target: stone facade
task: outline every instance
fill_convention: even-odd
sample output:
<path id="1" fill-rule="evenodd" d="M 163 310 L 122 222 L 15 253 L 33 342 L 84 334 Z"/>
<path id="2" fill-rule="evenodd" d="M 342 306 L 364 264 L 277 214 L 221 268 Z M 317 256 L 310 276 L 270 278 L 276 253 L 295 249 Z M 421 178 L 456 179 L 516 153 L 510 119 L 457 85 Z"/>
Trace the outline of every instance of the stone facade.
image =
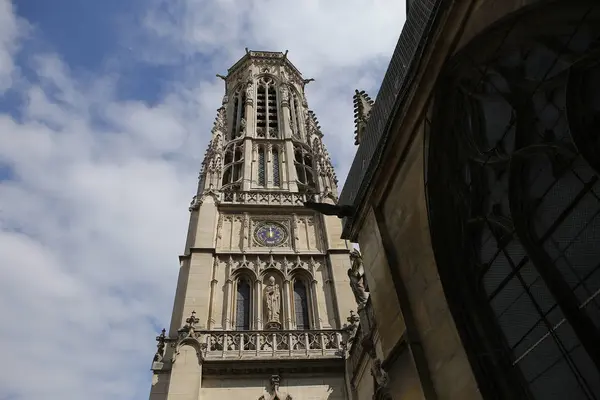
<path id="1" fill-rule="evenodd" d="M 356 306 L 349 283 L 350 249 L 348 242 L 340 239 L 341 225 L 339 219 L 318 214 L 304 207 L 304 201 L 337 202 L 337 180 L 315 116 L 308 108 L 303 86 L 310 81 L 303 78 L 284 53 L 249 51 L 225 76 L 225 96 L 217 114 L 200 175 L 198 190 L 190 205 L 190 221 L 185 252 L 180 258 L 180 271 L 170 329 L 158 337 L 158 350 L 153 363 L 153 381 L 150 400 L 240 399 L 348 399 L 344 366 L 349 329 L 342 329 L 350 313 Z"/>
<path id="2" fill-rule="evenodd" d="M 370 291 L 373 327 L 361 321 L 358 336 L 366 339 L 353 341 L 347 365 L 355 399 L 385 398 L 400 399 L 584 399 L 600 397 L 600 355 L 597 344 L 600 322 L 597 305 L 600 238 L 598 234 L 600 198 L 597 133 L 598 108 L 588 105 L 598 101 L 600 71 L 595 41 L 600 35 L 600 12 L 596 1 L 472 0 L 459 2 L 413 0 L 400 44 L 416 38 L 414 26 L 430 17 L 431 30 L 423 36 L 412 66 L 405 62 L 405 78 L 393 77 L 394 55 L 389 73 L 400 106 L 381 122 L 378 101 L 387 99 L 384 86 L 366 118 L 359 114 L 357 129 L 362 147 L 379 126 L 383 129 L 381 158 L 366 179 L 350 175 L 339 201 L 353 209 L 345 222 L 344 238 L 359 242 Z M 368 371 L 378 359 L 387 378 L 387 391 L 381 391 Z M 399 59 L 410 51 L 407 47 L 397 49 Z M 357 155 L 356 164 L 366 165 Z"/>

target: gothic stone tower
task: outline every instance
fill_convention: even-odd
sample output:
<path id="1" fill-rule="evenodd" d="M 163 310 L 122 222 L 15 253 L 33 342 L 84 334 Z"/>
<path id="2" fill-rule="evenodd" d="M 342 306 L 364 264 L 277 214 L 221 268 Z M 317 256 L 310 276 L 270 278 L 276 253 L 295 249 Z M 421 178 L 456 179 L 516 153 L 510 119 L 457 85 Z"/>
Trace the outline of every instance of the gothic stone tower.
<path id="1" fill-rule="evenodd" d="M 337 181 L 315 115 L 309 110 L 304 93 L 305 80 L 283 52 L 248 52 L 224 76 L 225 95 L 219 108 L 200 176 L 199 187 L 190 207 L 191 214 L 185 252 L 180 258 L 180 271 L 170 329 L 158 337 L 158 350 L 154 360 L 151 400 L 248 399 L 347 399 L 347 392 L 343 361 L 345 349 L 343 324 L 356 305 L 346 274 L 350 267 L 349 244 L 341 239 L 340 219 L 315 213 L 303 207 L 303 201 L 337 202 Z"/>

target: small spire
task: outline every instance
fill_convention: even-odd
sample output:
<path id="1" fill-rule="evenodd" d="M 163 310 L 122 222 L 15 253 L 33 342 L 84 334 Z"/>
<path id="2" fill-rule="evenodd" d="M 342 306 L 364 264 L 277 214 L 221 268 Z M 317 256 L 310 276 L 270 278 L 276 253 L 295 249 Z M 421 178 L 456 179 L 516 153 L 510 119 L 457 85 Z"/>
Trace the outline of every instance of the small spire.
<path id="1" fill-rule="evenodd" d="M 361 143 L 363 136 L 374 102 L 364 90 L 362 91 L 355 90 L 355 93 L 353 97 L 354 108 L 355 126 L 355 145 L 359 145 Z"/>
<path id="2" fill-rule="evenodd" d="M 166 334 L 166 330 L 163 328 L 160 335 L 156 337 L 157 345 L 157 350 L 153 360 L 155 362 L 161 362 L 164 357 L 165 352 Z"/>

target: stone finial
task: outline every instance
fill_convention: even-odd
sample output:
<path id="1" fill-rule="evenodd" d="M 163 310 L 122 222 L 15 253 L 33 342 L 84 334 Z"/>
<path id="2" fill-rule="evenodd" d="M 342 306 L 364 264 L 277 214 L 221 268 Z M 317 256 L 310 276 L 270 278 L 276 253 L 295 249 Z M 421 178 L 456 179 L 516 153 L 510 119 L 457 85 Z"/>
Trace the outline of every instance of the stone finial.
<path id="1" fill-rule="evenodd" d="M 316 135 L 321 138 L 324 136 L 321 132 L 321 128 L 315 114 L 312 110 L 308 110 L 307 114 L 306 115 L 306 130 L 309 137 L 313 135 Z"/>
<path id="2" fill-rule="evenodd" d="M 353 310 L 350 310 L 350 315 L 347 319 L 348 322 L 352 325 L 357 325 L 357 324 L 359 321 L 359 317 L 356 315 L 355 314 Z"/>
<path id="3" fill-rule="evenodd" d="M 365 91 L 361 91 L 355 90 L 355 93 L 353 97 L 354 108 L 355 126 L 356 127 L 355 134 L 355 145 L 359 145 L 361 143 L 366 125 L 370 116 L 371 110 L 374 104 L 373 100 L 371 99 Z"/>
<path id="4" fill-rule="evenodd" d="M 166 330 L 163 328 L 160 335 L 156 337 L 157 345 L 157 350 L 153 360 L 155 362 L 160 362 L 163 360 L 165 352 L 166 334 Z"/>
<path id="5" fill-rule="evenodd" d="M 195 316 L 196 312 L 194 311 L 193 310 L 190 317 L 186 319 L 186 328 L 190 329 L 194 329 L 196 324 L 199 322 L 199 318 L 198 318 Z"/>

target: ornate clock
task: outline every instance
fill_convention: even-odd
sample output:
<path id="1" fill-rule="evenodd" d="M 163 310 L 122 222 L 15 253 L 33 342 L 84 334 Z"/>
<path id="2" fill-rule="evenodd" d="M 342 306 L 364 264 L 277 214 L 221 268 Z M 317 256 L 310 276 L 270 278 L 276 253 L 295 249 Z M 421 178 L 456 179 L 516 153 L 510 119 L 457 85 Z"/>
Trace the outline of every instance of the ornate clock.
<path id="1" fill-rule="evenodd" d="M 267 222 L 258 226 L 255 230 L 254 234 L 256 239 L 259 244 L 266 246 L 276 246 L 282 243 L 286 238 L 287 234 L 286 230 L 284 226 L 278 223 L 274 222 Z"/>

